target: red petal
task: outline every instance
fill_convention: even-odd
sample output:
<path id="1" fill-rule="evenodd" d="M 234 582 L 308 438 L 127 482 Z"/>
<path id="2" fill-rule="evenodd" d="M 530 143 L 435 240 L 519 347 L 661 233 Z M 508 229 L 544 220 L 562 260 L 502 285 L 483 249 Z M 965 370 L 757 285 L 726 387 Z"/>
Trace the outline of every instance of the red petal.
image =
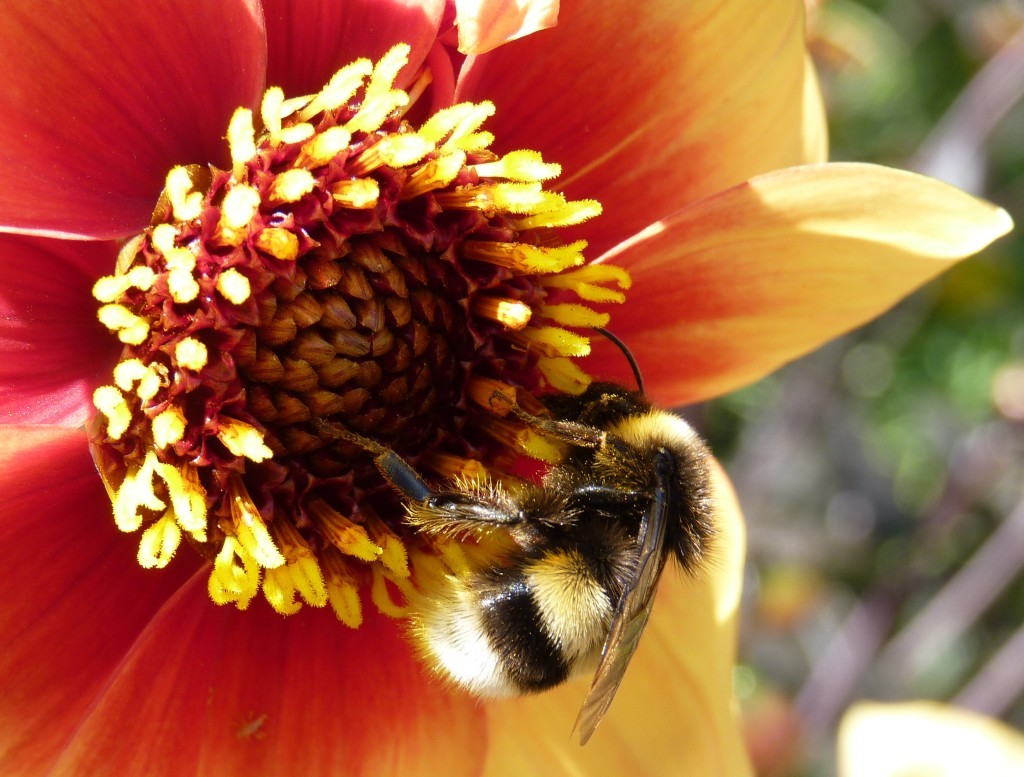
<path id="1" fill-rule="evenodd" d="M 893 169 L 863 164 L 830 164 L 793 168 L 761 176 L 680 211 L 601 258 L 629 269 L 634 282 L 624 309 L 614 317 L 612 328 L 632 349 L 643 369 L 650 394 L 663 404 L 674 405 L 709 398 L 750 382 L 878 315 L 961 258 L 979 251 L 1013 226 L 1006 212 L 938 181 Z M 607 377 L 628 375 L 622 354 L 598 337 L 587 371 Z"/>
<path id="2" fill-rule="evenodd" d="M 42 238 L 0 234 L 0 386 L 0 416 L 8 423 L 59 423 L 71 426 L 81 425 L 88 415 L 92 390 L 110 379 L 110 371 L 120 350 L 119 342 L 96 320 L 98 304 L 91 296 L 92 285 L 101 274 L 113 272 L 118 246 L 105 242 L 64 241 Z"/>
<path id="3" fill-rule="evenodd" d="M 533 147 L 563 166 L 564 176 L 553 184 L 572 198 L 598 198 L 605 214 L 580 228 L 593 257 L 656 220 L 692 202 L 758 174 L 805 161 L 805 132 L 816 123 L 805 120 L 805 111 L 818 109 L 807 97 L 802 4 L 793 0 L 663 0 L 600 2 L 577 0 L 563 3 L 557 27 L 517 40 L 485 55 L 468 58 L 455 99 L 492 99 L 498 111 L 487 127 L 496 134 L 496 151 Z"/>
<path id="4" fill-rule="evenodd" d="M 10 0 L 0 15 L 0 48 L 4 53 L 4 88 L 0 92 L 0 143 L 6 160 L 0 182 L 0 222 L 7 231 L 80 235 L 102 238 L 122 237 L 146 226 L 169 167 L 177 164 L 227 160 L 224 136 L 230 115 L 237 106 L 257 104 L 264 83 L 266 46 L 258 0 L 191 0 L 187 2 L 125 2 L 121 0 L 77 0 L 71 3 Z"/>
<path id="5" fill-rule="evenodd" d="M 470 699 L 450 695 L 424 674 L 394 621 L 369 612 L 362 628 L 353 631 L 336 621 L 330 612 L 307 610 L 284 619 L 260 600 L 246 613 L 211 604 L 206 592 L 208 570 L 200 570 L 143 634 L 51 774 L 76 775 L 101 773 L 176 777 L 183 774 L 208 774 L 220 777 L 264 775 L 477 775 L 484 755 L 484 722 Z M 126 720 L 140 722 L 126 733 Z"/>
<path id="6" fill-rule="evenodd" d="M 115 530 L 110 505 L 89 455 L 85 435 L 78 430 L 32 427 L 0 427 L 0 566 L 5 571 L 0 578 L 0 641 L 5 646 L 0 653 L 0 741 L 4 742 L 0 770 L 6 777 L 44 775 L 144 625 L 190 571 L 189 564 L 180 559 L 161 572 L 143 572 L 135 562 L 135 541 Z"/>
<path id="7" fill-rule="evenodd" d="M 269 50 L 268 85 L 279 85 L 289 97 L 318 92 L 336 70 L 360 57 L 378 58 L 400 41 L 412 46 L 409 63 L 399 81 L 404 86 L 422 63 L 434 42 L 445 4 L 443 0 L 263 0 Z"/>
<path id="8" fill-rule="evenodd" d="M 558 20 L 559 0 L 455 0 L 458 32 L 458 50 L 465 54 L 482 54 L 508 42 L 556 25 Z"/>

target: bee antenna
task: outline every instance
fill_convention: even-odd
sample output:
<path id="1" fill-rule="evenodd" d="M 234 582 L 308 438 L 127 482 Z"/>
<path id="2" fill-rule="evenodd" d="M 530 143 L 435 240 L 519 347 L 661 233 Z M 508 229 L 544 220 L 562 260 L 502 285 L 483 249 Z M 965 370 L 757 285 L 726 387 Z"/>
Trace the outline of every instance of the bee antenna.
<path id="1" fill-rule="evenodd" d="M 625 343 L 619 338 L 608 330 L 600 327 L 595 327 L 594 330 L 605 337 L 618 347 L 626 358 L 630 365 L 634 375 L 638 389 L 641 395 L 645 394 L 644 385 L 640 369 L 632 353 Z"/>

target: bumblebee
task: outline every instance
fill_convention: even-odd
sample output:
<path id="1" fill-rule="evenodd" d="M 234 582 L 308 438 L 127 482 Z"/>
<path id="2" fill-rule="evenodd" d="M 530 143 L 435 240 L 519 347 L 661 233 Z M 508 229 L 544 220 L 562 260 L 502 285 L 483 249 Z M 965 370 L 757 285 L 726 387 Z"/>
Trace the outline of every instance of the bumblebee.
<path id="1" fill-rule="evenodd" d="M 706 557 L 715 531 L 709 484 L 707 448 L 693 429 L 680 416 L 652 407 L 640 394 L 612 384 L 596 383 L 579 396 L 549 401 L 550 419 L 530 415 L 499 394 L 491 400 L 505 400 L 520 419 L 548 437 L 568 445 L 564 461 L 550 469 L 539 484 L 504 485 L 494 481 L 459 480 L 437 489 L 428 486 L 410 465 L 390 449 L 327 423 L 332 433 L 370 449 L 380 472 L 405 499 L 407 523 L 428 534 L 481 537 L 502 528 L 514 541 L 509 551 L 463 576 L 450 576 L 412 605 L 412 634 L 424 659 L 442 677 L 482 697 L 499 697 L 543 691 L 581 673 L 594 672 L 592 684 L 575 724 L 581 744 L 585 744 L 608 709 L 649 619 L 658 582 L 669 556 L 674 556 L 685 572 L 694 573 Z"/>

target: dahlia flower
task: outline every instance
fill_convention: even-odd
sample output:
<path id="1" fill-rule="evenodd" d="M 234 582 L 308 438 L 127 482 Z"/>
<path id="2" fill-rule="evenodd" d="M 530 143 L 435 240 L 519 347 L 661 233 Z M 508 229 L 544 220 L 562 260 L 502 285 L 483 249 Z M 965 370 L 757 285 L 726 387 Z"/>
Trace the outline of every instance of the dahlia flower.
<path id="1" fill-rule="evenodd" d="M 668 405 L 704 399 L 749 382 L 869 318 L 1010 228 L 1004 212 L 932 180 L 875 166 L 826 164 L 821 105 L 804 49 L 801 2 L 584 3 L 348 2 L 249 0 L 15 2 L 0 17 L 6 84 L 0 98 L 0 413 L 0 557 L 5 563 L 0 760 L 4 774 L 517 774 L 583 768 L 662 772 L 670 761 L 695 774 L 742 775 L 748 768 L 734 724 L 730 686 L 744 531 L 725 475 L 715 472 L 720 529 L 716 562 L 696 581 L 667 573 L 647 638 L 601 732 L 583 752 L 568 740 L 578 683 L 540 697 L 484 704 L 436 682 L 414 657 L 400 625 L 419 580 L 465 569 L 469 548 L 404 526 L 401 505 L 362 450 L 326 434 L 324 421 L 375 438 L 430 478 L 520 475 L 524 458 L 557 461 L 559 451 L 493 405 L 495 391 L 535 414 L 549 394 L 580 392 L 594 376 L 630 382 L 621 352 L 590 334 L 610 321 L 642 366 L 650 398 Z"/>

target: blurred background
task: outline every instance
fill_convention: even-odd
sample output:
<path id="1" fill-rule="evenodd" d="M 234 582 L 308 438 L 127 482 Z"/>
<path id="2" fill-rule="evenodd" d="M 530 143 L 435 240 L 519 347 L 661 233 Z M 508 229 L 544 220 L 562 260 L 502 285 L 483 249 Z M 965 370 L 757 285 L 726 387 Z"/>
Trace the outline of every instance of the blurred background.
<path id="1" fill-rule="evenodd" d="M 949 701 L 1024 726 L 1024 218 L 1024 0 L 808 0 L 810 38 L 829 112 L 832 159 L 876 162 L 936 176 L 1005 207 L 1017 221 L 1017 232 L 918 293 L 885 317 L 747 389 L 706 406 L 702 426 L 736 483 L 750 523 L 749 567 L 737 688 L 747 714 L 748 737 L 762 776 L 807 777 L 835 774 L 835 728 L 844 709 L 855 699 Z"/>

